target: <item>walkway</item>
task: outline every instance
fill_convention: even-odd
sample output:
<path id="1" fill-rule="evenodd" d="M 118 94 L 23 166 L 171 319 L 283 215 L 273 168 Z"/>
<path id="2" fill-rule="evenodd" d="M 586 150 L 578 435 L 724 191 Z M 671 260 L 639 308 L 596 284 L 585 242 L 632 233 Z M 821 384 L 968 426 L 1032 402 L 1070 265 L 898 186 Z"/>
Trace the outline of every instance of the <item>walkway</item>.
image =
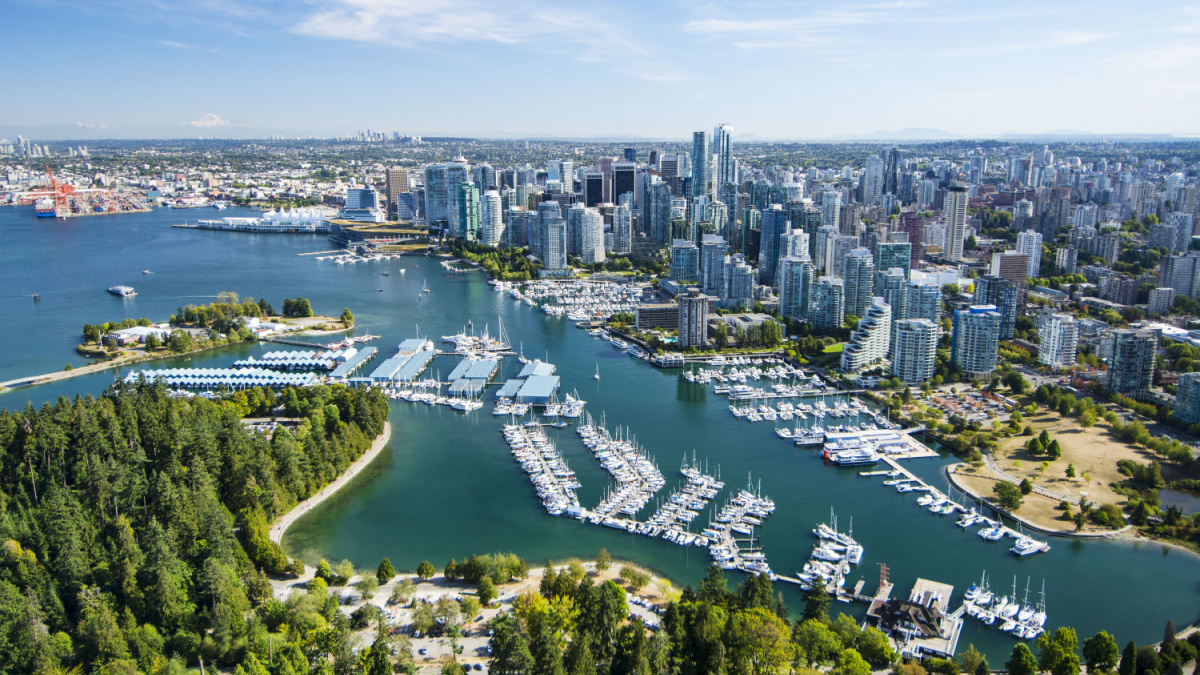
<path id="1" fill-rule="evenodd" d="M 391 431 L 390 422 L 385 422 L 383 431 L 374 441 L 370 449 L 366 452 L 341 475 L 315 495 L 297 505 L 280 519 L 270 528 L 269 537 L 272 542 L 280 543 L 283 535 L 287 528 L 300 517 L 327 499 L 343 487 L 374 459 L 378 456 L 390 439 Z"/>
<path id="2" fill-rule="evenodd" d="M 1035 484 L 1032 484 L 1035 493 L 1060 501 L 1065 501 L 1071 504 L 1078 506 L 1080 502 L 1079 498 L 1044 488 Z M 983 457 L 989 469 L 1002 480 L 1020 485 L 1020 480 L 1002 471 L 996 462 L 994 456 L 990 453 L 984 453 Z"/>

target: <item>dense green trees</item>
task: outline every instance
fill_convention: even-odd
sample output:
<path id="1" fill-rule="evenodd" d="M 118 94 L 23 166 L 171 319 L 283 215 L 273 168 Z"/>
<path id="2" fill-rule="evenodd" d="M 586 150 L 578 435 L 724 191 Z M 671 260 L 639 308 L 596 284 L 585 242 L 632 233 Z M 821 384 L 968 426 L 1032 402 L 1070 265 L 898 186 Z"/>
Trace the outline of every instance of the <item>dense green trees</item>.
<path id="1" fill-rule="evenodd" d="M 285 299 L 283 305 L 283 310 L 282 315 L 286 317 L 312 317 L 314 313 L 309 300 L 301 297 L 293 299 Z"/>
<path id="2" fill-rule="evenodd" d="M 248 433 L 239 421 L 246 409 L 269 405 L 277 399 L 260 391 L 243 392 L 242 402 L 171 398 L 161 385 L 115 387 L 98 398 L 60 399 L 39 409 L 0 411 L 0 666 L 2 673 L 54 673 L 76 665 L 108 672 L 178 672 L 198 659 L 252 672 L 268 659 L 264 626 L 274 601 L 264 571 L 279 574 L 295 571 L 280 548 L 268 539 L 268 523 L 299 501 L 320 489 L 365 451 L 386 420 L 387 402 L 380 394 L 337 387 L 290 390 L 284 396 L 303 420 L 293 433 L 279 427 L 273 437 Z M 336 603 L 319 624 L 336 623 Z M 337 424 L 329 424 L 331 410 L 337 410 Z"/>

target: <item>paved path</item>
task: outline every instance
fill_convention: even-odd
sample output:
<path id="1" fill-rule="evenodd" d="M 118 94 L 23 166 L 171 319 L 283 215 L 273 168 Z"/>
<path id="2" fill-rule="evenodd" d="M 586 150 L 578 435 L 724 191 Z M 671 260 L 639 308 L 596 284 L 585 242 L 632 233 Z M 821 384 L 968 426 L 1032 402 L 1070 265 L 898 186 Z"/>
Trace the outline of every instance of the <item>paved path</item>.
<path id="1" fill-rule="evenodd" d="M 1033 483 L 1033 491 L 1038 494 L 1060 501 L 1065 501 L 1074 505 L 1078 506 L 1080 502 L 1079 498 L 1044 488 Z M 1002 480 L 1016 484 L 1020 484 L 1020 480 L 1002 471 L 996 462 L 994 456 L 990 453 L 984 453 L 983 456 L 988 468 Z"/>
<path id="2" fill-rule="evenodd" d="M 340 476 L 315 495 L 306 500 L 301 502 L 281 518 L 270 528 L 269 535 L 270 540 L 276 543 L 280 542 L 285 531 L 293 522 L 313 508 L 334 494 L 351 480 L 377 456 L 389 442 L 391 433 L 390 422 L 385 422 L 383 432 L 374 441 L 371 447 Z"/>

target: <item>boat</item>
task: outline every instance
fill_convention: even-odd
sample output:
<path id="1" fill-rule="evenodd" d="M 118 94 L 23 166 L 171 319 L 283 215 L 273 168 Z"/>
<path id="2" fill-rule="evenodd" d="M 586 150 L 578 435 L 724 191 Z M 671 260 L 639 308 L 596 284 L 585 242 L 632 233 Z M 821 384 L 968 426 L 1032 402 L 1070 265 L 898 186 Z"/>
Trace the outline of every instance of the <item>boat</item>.
<path id="1" fill-rule="evenodd" d="M 596 364 L 596 371 L 594 377 L 595 381 L 600 379 L 600 377 L 598 369 L 598 364 Z"/>
<path id="2" fill-rule="evenodd" d="M 1011 550 L 1015 554 L 1019 556 L 1025 556 L 1043 552 L 1049 549 L 1048 545 L 1026 536 L 1023 536 L 1018 538 Z"/>
<path id="3" fill-rule="evenodd" d="M 147 269 L 144 269 L 142 273 L 144 274 L 142 275 L 149 275 L 150 273 L 151 272 Z"/>
<path id="4" fill-rule="evenodd" d="M 119 285 L 117 286 L 108 287 L 107 292 L 120 297 L 131 297 L 137 294 L 133 288 L 128 286 Z"/>
<path id="5" fill-rule="evenodd" d="M 880 456 L 872 450 L 868 449 L 856 449 L 827 454 L 827 459 L 833 463 L 842 466 L 857 466 L 875 464 L 880 461 Z"/>
<path id="6" fill-rule="evenodd" d="M 40 198 L 35 203 L 35 213 L 38 218 L 52 218 L 56 216 L 56 208 L 55 201 L 50 198 Z"/>

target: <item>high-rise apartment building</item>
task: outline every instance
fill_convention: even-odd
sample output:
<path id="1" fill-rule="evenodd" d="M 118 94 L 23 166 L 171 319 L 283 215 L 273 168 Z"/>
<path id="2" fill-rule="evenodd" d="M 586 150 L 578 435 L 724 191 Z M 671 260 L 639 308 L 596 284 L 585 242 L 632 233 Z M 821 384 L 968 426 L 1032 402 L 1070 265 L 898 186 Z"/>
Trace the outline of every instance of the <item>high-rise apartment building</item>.
<path id="1" fill-rule="evenodd" d="M 909 384 L 920 384 L 932 378 L 935 372 L 937 346 L 940 335 L 940 325 L 930 320 L 917 318 L 900 320 L 894 323 L 891 370 L 892 375 Z"/>
<path id="2" fill-rule="evenodd" d="M 566 224 L 560 217 L 554 216 L 545 218 L 543 234 L 543 269 L 551 273 L 561 272 L 567 270 L 567 247 Z"/>
<path id="3" fill-rule="evenodd" d="M 693 347 L 702 348 L 707 345 L 707 319 L 709 312 L 711 298 L 703 293 L 697 288 L 692 287 L 687 289 L 687 294 L 679 296 L 679 309 L 678 342 L 680 347 L 685 349 Z"/>
<path id="4" fill-rule="evenodd" d="M 480 199 L 481 222 L 480 227 L 480 240 L 488 246 L 499 247 L 504 234 L 504 225 L 501 196 L 499 192 L 495 189 L 486 191 Z"/>
<path id="5" fill-rule="evenodd" d="M 866 248 L 857 248 L 848 252 L 844 260 L 843 275 L 845 282 L 845 293 L 846 297 L 845 308 L 846 314 L 862 318 L 872 303 L 874 285 L 875 267 L 872 254 Z"/>
<path id="6" fill-rule="evenodd" d="M 457 221 L 458 225 L 456 236 L 467 241 L 477 241 L 479 237 L 481 223 L 480 200 L 479 192 L 473 182 L 461 182 L 458 187 L 456 200 L 459 214 Z"/>
<path id="7" fill-rule="evenodd" d="M 910 319 L 919 318 L 927 319 L 940 325 L 942 314 L 942 296 L 941 287 L 936 283 L 924 283 L 912 282 L 908 290 L 907 301 L 906 318 Z"/>
<path id="8" fill-rule="evenodd" d="M 711 176 L 711 151 L 709 143 L 708 132 L 704 131 L 693 132 L 692 156 L 691 189 L 690 195 L 693 199 L 709 195 Z"/>
<path id="9" fill-rule="evenodd" d="M 841 328 L 845 317 L 845 293 L 844 280 L 827 276 L 821 276 L 814 285 L 811 297 L 810 315 L 812 324 L 818 329 L 824 330 Z"/>
<path id="10" fill-rule="evenodd" d="M 728 184 L 736 183 L 736 179 L 731 145 L 733 128 L 730 124 L 720 124 L 715 128 L 713 139 L 716 158 L 716 173 L 714 177 L 714 182 L 718 188 Z"/>
<path id="11" fill-rule="evenodd" d="M 1000 332 L 999 339 L 1010 339 L 1014 336 L 1016 319 L 1019 313 L 1022 290 L 1021 285 L 1008 279 L 1004 279 L 996 276 L 986 276 L 975 280 L 975 286 L 974 297 L 976 305 L 993 305 L 1001 316 Z"/>
<path id="12" fill-rule="evenodd" d="M 990 374 L 995 370 L 997 355 L 1001 316 L 993 305 L 976 305 L 964 309 L 955 311 L 953 324 L 951 362 L 974 378 L 982 377 Z"/>
<path id="13" fill-rule="evenodd" d="M 1185 424 L 1192 425 L 1200 423 L 1200 372 L 1192 372 L 1181 375 L 1177 387 L 1176 400 L 1174 408 L 1175 418 Z"/>
<path id="14" fill-rule="evenodd" d="M 851 334 L 848 344 L 844 347 L 841 358 L 841 369 L 846 372 L 859 372 L 885 359 L 889 351 L 891 332 L 891 308 L 880 298 L 872 298 L 857 327 Z"/>
<path id="15" fill-rule="evenodd" d="M 604 218 L 597 209 L 589 208 L 584 211 L 580 228 L 581 240 L 581 249 L 580 254 L 585 264 L 605 263 L 604 230 Z"/>
<path id="16" fill-rule="evenodd" d="M 807 255 L 792 255 L 781 259 L 779 272 L 780 312 L 785 318 L 806 319 L 809 314 L 809 306 L 815 268 Z"/>
<path id="17" fill-rule="evenodd" d="M 1108 339 L 1112 348 L 1105 350 L 1112 354 L 1107 385 L 1110 390 L 1137 399 L 1148 393 L 1152 382 L 1157 338 L 1154 332 L 1147 330 L 1116 330 Z"/>
<path id="18" fill-rule="evenodd" d="M 723 295 L 725 284 L 724 276 L 725 260 L 729 252 L 729 248 L 723 237 L 711 234 L 707 234 L 702 237 L 700 252 L 700 268 L 699 277 L 701 291 L 707 295 L 716 297 Z"/>
<path id="19" fill-rule="evenodd" d="M 1172 287 L 1177 295 L 1184 295 L 1190 298 L 1195 298 L 1200 287 L 1200 256 L 1195 253 L 1190 253 L 1182 255 L 1173 255 L 1162 258 L 1160 262 L 1160 270 L 1159 287 Z"/>
<path id="20" fill-rule="evenodd" d="M 1028 256 L 1027 270 L 1026 275 L 1029 277 L 1039 277 L 1042 253 L 1042 246 L 1043 238 L 1041 234 L 1033 230 L 1026 230 L 1019 233 L 1017 239 L 1016 250 L 1022 254 Z"/>
<path id="21" fill-rule="evenodd" d="M 952 261 L 963 261 L 963 250 L 967 219 L 968 191 L 966 186 L 959 184 L 953 184 L 946 190 L 943 211 L 946 220 L 948 248 L 945 252 L 946 257 Z"/>
<path id="22" fill-rule="evenodd" d="M 1028 270 L 1030 265 L 1028 255 L 1014 250 L 992 253 L 990 275 L 1010 280 L 1023 285 L 1027 282 Z"/>
<path id="23" fill-rule="evenodd" d="M 628 204 L 620 204 L 613 210 L 613 254 L 618 255 L 627 255 L 631 253 L 633 232 L 633 216 L 631 208 Z"/>
<path id="24" fill-rule="evenodd" d="M 1038 358 L 1041 363 L 1056 368 L 1066 368 L 1075 365 L 1079 331 L 1077 322 L 1074 317 L 1068 314 L 1055 314 L 1041 315 L 1038 326 L 1040 341 Z"/>
<path id="25" fill-rule="evenodd" d="M 862 201 L 867 204 L 872 204 L 879 200 L 884 192 L 884 160 L 878 156 L 872 155 L 866 159 L 866 165 L 860 178 L 862 186 Z"/>
<path id="26" fill-rule="evenodd" d="M 443 164 L 432 164 L 426 166 L 424 172 L 425 204 L 425 221 L 428 225 L 433 226 L 440 222 L 448 224 L 448 202 L 447 167 Z"/>
<path id="27" fill-rule="evenodd" d="M 734 254 L 726 258 L 724 275 L 725 279 L 725 291 L 721 296 L 722 303 L 725 307 L 741 309 L 749 306 L 753 303 L 756 274 L 754 268 L 747 263 L 745 257 L 741 254 Z"/>
<path id="28" fill-rule="evenodd" d="M 762 214 L 759 259 L 759 285 L 774 286 L 779 257 L 779 238 L 789 227 L 787 212 L 778 204 L 772 204 Z"/>
<path id="29" fill-rule="evenodd" d="M 692 241 L 685 239 L 674 239 L 670 247 L 670 255 L 669 276 L 671 280 L 683 282 L 695 282 L 699 281 L 700 251 Z"/>
<path id="30" fill-rule="evenodd" d="M 460 219 L 462 212 L 459 202 L 459 198 L 462 193 L 460 186 L 464 183 L 471 183 L 475 187 L 470 177 L 470 166 L 464 158 L 459 157 L 446 165 L 447 200 L 446 200 L 449 228 L 452 235 L 462 237 L 464 231 Z M 478 189 L 474 194 L 478 195 Z"/>
<path id="31" fill-rule="evenodd" d="M 1150 290 L 1147 311 L 1151 314 L 1163 315 L 1167 314 L 1173 305 L 1174 299 L 1176 293 L 1175 289 L 1168 287 L 1157 287 Z"/>

